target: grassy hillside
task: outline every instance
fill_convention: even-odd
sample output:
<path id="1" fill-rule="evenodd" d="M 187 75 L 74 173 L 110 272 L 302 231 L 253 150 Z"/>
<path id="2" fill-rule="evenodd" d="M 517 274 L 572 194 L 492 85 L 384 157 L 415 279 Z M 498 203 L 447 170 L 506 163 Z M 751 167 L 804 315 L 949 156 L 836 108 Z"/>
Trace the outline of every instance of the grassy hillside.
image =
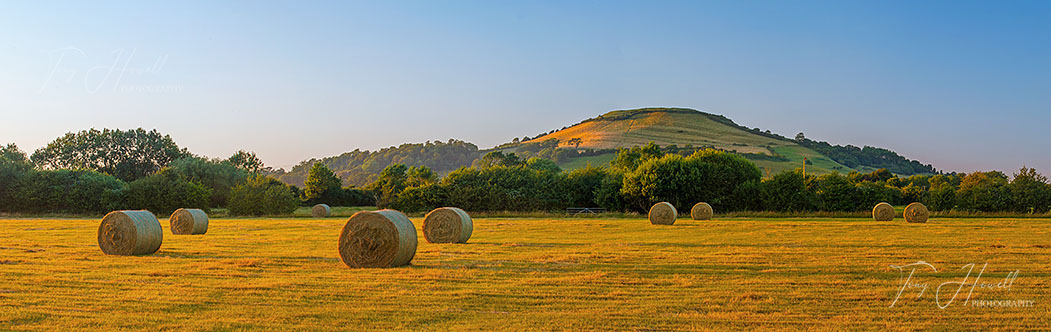
<path id="1" fill-rule="evenodd" d="M 1 220 L 0 247 L 0 330 L 79 331 L 140 330 L 234 331 L 275 330 L 317 331 L 350 330 L 473 331 L 484 330 L 654 330 L 1042 330 L 1051 324 L 1046 305 L 1051 296 L 1051 288 L 1046 287 L 1051 220 L 935 219 L 922 225 L 854 219 L 803 218 L 696 221 L 681 219 L 673 226 L 654 226 L 644 219 L 522 218 L 477 218 L 470 243 L 438 245 L 421 240 L 411 266 L 386 269 L 350 269 L 340 262 L 335 245 L 345 218 L 319 219 L 214 219 L 204 236 L 169 236 L 166 221 L 164 244 L 157 254 L 141 257 L 103 256 L 96 244 L 97 220 Z M 941 283 L 964 280 L 963 265 L 976 263 L 975 274 L 988 262 L 980 280 L 991 285 L 1004 280 L 1008 272 L 1021 271 L 1009 290 L 967 286 L 948 308 L 939 310 L 932 296 Z M 918 299 L 919 289 L 906 289 L 894 307 L 890 306 L 902 285 L 902 274 L 888 266 L 914 263 L 920 259 L 935 265 L 940 273 L 918 270 L 913 280 L 931 287 Z M 1033 307 L 976 307 L 963 301 L 1020 300 L 1036 301 Z M 944 305 L 955 288 L 951 283 L 940 291 Z"/>
<path id="2" fill-rule="evenodd" d="M 687 109 L 641 109 L 635 110 L 609 112 L 596 118 L 587 120 L 566 129 L 538 137 L 526 142 L 540 142 L 554 138 L 559 140 L 561 147 L 570 147 L 588 149 L 611 149 L 644 145 L 650 142 L 663 146 L 671 145 L 700 147 L 709 146 L 729 151 L 736 151 L 742 153 L 771 154 L 768 148 L 782 146 L 795 145 L 795 143 L 755 134 L 734 126 L 729 120 L 718 116 Z M 579 147 L 569 142 L 575 138 L 582 140 Z"/>
<path id="3" fill-rule="evenodd" d="M 561 130 L 532 139 L 525 143 L 536 143 L 558 138 L 559 147 L 585 149 L 611 149 L 633 147 L 653 142 L 662 146 L 675 145 L 681 147 L 708 147 L 741 153 L 757 164 L 764 173 L 768 171 L 772 174 L 801 167 L 805 156 L 812 164 L 807 166 L 808 172 L 819 174 L 834 172 L 849 172 L 854 169 L 840 164 L 820 153 L 778 136 L 744 128 L 725 117 L 688 109 L 666 108 L 649 108 L 634 110 L 614 111 Z M 589 161 L 592 165 L 601 165 L 613 159 L 612 153 L 606 155 L 570 158 L 559 164 L 565 169 L 583 168 Z M 778 156 L 784 158 L 766 158 L 761 156 Z M 579 138 L 579 147 L 575 142 Z"/>

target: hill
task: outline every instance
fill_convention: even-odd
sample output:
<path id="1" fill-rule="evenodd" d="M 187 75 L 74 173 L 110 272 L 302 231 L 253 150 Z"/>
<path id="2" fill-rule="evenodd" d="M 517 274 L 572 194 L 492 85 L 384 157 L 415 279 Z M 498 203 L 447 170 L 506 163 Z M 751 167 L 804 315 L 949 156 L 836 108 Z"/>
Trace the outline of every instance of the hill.
<path id="1" fill-rule="evenodd" d="M 724 116 L 683 108 L 644 108 L 640 109 L 613 111 L 562 129 L 549 132 L 516 144 L 506 144 L 498 148 L 510 152 L 516 152 L 520 146 L 541 145 L 557 142 L 557 148 L 578 150 L 577 157 L 571 154 L 559 161 L 561 166 L 572 169 L 582 167 L 587 164 L 599 165 L 611 160 L 616 149 L 633 147 L 653 142 L 663 147 L 675 147 L 690 150 L 697 148 L 711 148 L 738 153 L 755 162 L 764 172 L 775 173 L 801 167 L 804 159 L 808 160 L 807 171 L 815 173 L 841 172 L 845 173 L 853 170 L 868 172 L 880 168 L 887 168 L 895 173 L 904 175 L 934 173 L 934 168 L 900 156 L 889 150 L 870 147 L 838 146 L 803 138 L 791 139 L 760 129 L 741 126 Z"/>
<path id="2" fill-rule="evenodd" d="M 934 173 L 934 168 L 905 158 L 889 150 L 870 147 L 838 146 L 808 139 L 792 139 L 767 131 L 741 126 L 724 116 L 683 108 L 645 108 L 641 109 L 613 111 L 558 130 L 553 130 L 531 139 L 513 141 L 487 150 L 480 150 L 473 144 L 464 141 L 452 140 L 400 145 L 372 152 L 356 150 L 336 156 L 304 161 L 287 172 L 280 171 L 272 175 L 286 183 L 302 186 L 310 166 L 317 162 L 324 163 L 343 179 L 345 185 L 362 186 L 372 181 L 383 168 L 393 163 L 400 163 L 409 166 L 427 166 L 442 175 L 460 167 L 469 166 L 484 154 L 495 150 L 518 154 L 521 158 L 539 157 L 555 160 L 564 169 L 578 169 L 590 164 L 597 166 L 608 164 L 614 157 L 617 149 L 643 145 L 653 142 L 669 150 L 687 152 L 700 148 L 712 148 L 741 154 L 758 165 L 765 174 L 773 174 L 801 167 L 804 159 L 808 160 L 807 171 L 816 174 L 835 172 L 847 173 L 854 170 L 866 173 L 883 167 L 899 175 Z"/>

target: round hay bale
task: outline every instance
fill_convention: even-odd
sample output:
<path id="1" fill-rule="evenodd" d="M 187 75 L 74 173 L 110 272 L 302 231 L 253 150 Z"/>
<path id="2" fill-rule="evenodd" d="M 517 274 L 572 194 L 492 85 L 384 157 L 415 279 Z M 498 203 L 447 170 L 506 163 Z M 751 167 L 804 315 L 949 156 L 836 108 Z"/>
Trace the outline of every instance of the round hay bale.
<path id="1" fill-rule="evenodd" d="M 341 259 L 347 266 L 354 268 L 393 267 L 408 264 L 414 256 L 417 248 L 417 235 L 415 227 L 406 215 L 396 210 L 380 210 L 378 211 L 360 211 L 351 216 L 341 231 L 338 244 L 338 248 Z"/>
<path id="2" fill-rule="evenodd" d="M 677 217 L 677 212 L 674 206 L 667 202 L 661 202 L 652 206 L 648 213 L 648 217 L 651 224 L 658 225 L 673 225 Z"/>
<path id="3" fill-rule="evenodd" d="M 198 209 L 189 209 L 181 208 L 173 212 L 170 218 L 170 228 L 173 235 L 193 235 L 206 234 L 209 221 L 207 214 L 202 210 Z"/>
<path id="4" fill-rule="evenodd" d="M 893 206 L 886 202 L 883 202 L 876 204 L 872 211 L 873 218 L 877 221 L 891 221 L 894 219 L 895 213 Z"/>
<path id="5" fill-rule="evenodd" d="M 692 219 L 697 220 L 712 220 L 714 212 L 712 207 L 708 203 L 704 202 L 699 202 L 692 207 L 691 211 L 691 215 Z"/>
<path id="6" fill-rule="evenodd" d="M 163 233 L 160 223 L 154 214 L 148 211 L 114 211 L 106 215 L 99 226 L 97 235 L 99 247 L 105 254 L 114 255 L 145 255 L 155 253 L 161 246 Z"/>
<path id="7" fill-rule="evenodd" d="M 430 211 L 425 217 L 423 224 L 423 232 L 427 241 L 431 243 L 466 243 L 472 234 L 473 230 L 473 222 L 469 215 L 463 210 L 455 207 L 442 207 Z"/>
<path id="8" fill-rule="evenodd" d="M 331 216 L 331 207 L 326 204 L 317 204 L 312 207 L 311 213 L 312 217 L 317 218 L 322 218 Z"/>
<path id="9" fill-rule="evenodd" d="M 907 222 L 912 223 L 924 223 L 928 220 L 930 213 L 926 206 L 918 202 L 915 202 L 910 204 L 905 208 L 904 213 L 904 217 Z"/>

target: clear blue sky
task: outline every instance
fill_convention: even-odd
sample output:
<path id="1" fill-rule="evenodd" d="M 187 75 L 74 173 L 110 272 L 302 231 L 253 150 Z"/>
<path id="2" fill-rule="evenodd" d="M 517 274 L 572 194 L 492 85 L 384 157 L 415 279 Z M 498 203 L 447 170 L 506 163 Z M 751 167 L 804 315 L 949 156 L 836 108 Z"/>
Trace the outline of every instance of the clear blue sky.
<path id="1" fill-rule="evenodd" d="M 407 142 L 459 138 L 486 147 L 568 125 L 610 110 L 652 106 L 688 107 L 725 115 L 741 124 L 791 136 L 802 131 L 810 138 L 842 144 L 882 146 L 946 170 L 967 171 L 997 169 L 1011 173 L 1024 164 L 1051 172 L 1051 2 L 879 1 L 517 2 L 495 1 L 461 2 L 134 2 L 20 1 L 0 4 L 0 143 L 14 142 L 29 153 L 66 132 L 92 128 L 157 128 L 191 151 L 212 157 L 225 157 L 240 149 L 255 150 L 268 165 L 286 168 L 304 159 L 334 155 L 357 148 L 375 149 Z"/>

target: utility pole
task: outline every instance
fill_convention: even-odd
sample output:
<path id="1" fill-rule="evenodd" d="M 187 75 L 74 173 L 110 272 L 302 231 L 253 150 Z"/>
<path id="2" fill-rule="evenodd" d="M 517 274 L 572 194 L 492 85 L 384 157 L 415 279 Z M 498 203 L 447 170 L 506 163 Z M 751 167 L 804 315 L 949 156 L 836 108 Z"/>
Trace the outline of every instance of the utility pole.
<path id="1" fill-rule="evenodd" d="M 804 182 L 805 180 L 805 171 L 806 163 L 808 159 L 805 156 L 803 159 L 802 171 L 803 175 Z"/>

